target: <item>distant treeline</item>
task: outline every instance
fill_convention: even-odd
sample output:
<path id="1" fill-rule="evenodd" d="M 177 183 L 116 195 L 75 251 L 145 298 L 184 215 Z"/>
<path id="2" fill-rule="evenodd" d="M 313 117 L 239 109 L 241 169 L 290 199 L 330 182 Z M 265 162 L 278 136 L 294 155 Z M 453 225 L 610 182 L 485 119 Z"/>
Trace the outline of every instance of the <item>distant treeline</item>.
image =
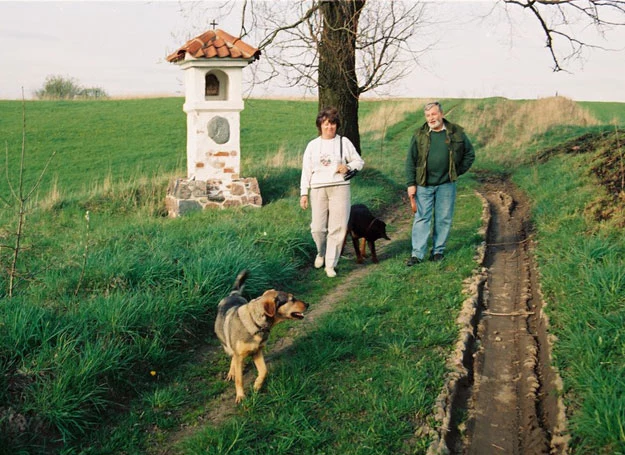
<path id="1" fill-rule="evenodd" d="M 46 78 L 43 88 L 35 91 L 36 98 L 42 100 L 62 100 L 85 99 L 104 99 L 108 98 L 108 94 L 103 88 L 97 87 L 81 87 L 75 79 L 56 75 L 51 75 Z"/>

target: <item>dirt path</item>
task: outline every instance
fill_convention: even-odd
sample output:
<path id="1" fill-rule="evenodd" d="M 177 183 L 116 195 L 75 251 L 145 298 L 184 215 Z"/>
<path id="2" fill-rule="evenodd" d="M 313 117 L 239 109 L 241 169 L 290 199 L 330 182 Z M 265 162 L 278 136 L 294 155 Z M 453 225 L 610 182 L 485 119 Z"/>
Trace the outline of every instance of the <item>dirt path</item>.
<path id="1" fill-rule="evenodd" d="M 319 317 L 333 309 L 344 297 L 349 290 L 353 288 L 355 283 L 367 275 L 371 268 L 366 266 L 361 266 L 352 271 L 319 302 L 307 312 L 304 321 L 294 324 L 285 336 L 279 338 L 265 354 L 265 358 L 269 364 L 285 355 L 292 346 L 294 339 L 314 327 Z M 229 387 L 227 391 L 215 399 L 211 405 L 210 411 L 197 417 L 199 425 L 206 424 L 217 425 L 236 413 L 237 408 L 234 402 L 235 395 L 233 387 Z M 397 209 L 393 209 L 382 217 L 387 224 L 395 227 L 392 234 L 395 239 L 405 238 L 411 226 L 407 197 L 403 204 Z M 182 426 L 177 430 L 168 434 L 164 443 L 149 453 L 156 455 L 172 455 L 177 454 L 173 447 L 178 442 L 190 436 L 197 428 L 193 426 Z M 218 356 L 223 356 L 222 346 L 206 346 L 197 353 L 197 362 L 214 362 Z M 385 256 L 385 250 L 390 246 L 389 242 L 381 241 L 376 243 L 376 250 L 381 261 Z M 252 367 L 248 367 L 244 375 L 244 383 L 249 384 L 253 381 L 257 371 Z M 354 260 L 354 253 L 349 240 L 345 248 L 346 260 Z"/>
<path id="2" fill-rule="evenodd" d="M 529 230 L 530 207 L 521 193 L 506 181 L 485 182 L 479 191 L 484 200 L 486 244 L 479 260 L 482 266 L 480 273 L 467 283 L 471 296 L 465 303 L 459 318 L 461 333 L 454 356 L 450 360 L 450 373 L 444 389 L 439 396 L 435 416 L 439 423 L 439 432 L 431 431 L 434 440 L 427 454 L 482 455 L 528 455 L 545 454 L 562 455 L 567 453 L 564 408 L 557 398 L 561 387 L 558 375 L 551 369 L 550 346 L 546 329 L 548 325 L 539 291 L 538 276 L 532 257 L 532 239 Z M 370 268 L 361 267 L 354 270 L 317 305 L 308 312 L 304 323 L 293 326 L 287 335 L 279 340 L 267 354 L 268 360 L 277 359 L 290 349 L 293 339 L 314 325 L 319 316 L 329 311 L 357 281 L 367 274 Z M 234 393 L 229 390 L 216 400 L 210 412 L 200 417 L 201 422 L 217 424 L 235 412 L 233 404 Z M 385 216 L 386 223 L 395 226 L 394 239 L 406 238 L 411 225 L 405 206 Z M 182 428 L 176 434 L 169 434 L 167 448 L 156 452 L 161 455 L 170 454 L 171 444 L 190 435 L 194 428 Z M 379 242 L 379 256 L 383 257 L 389 242 Z M 219 352 L 211 349 L 205 355 L 210 357 Z"/>
<path id="3" fill-rule="evenodd" d="M 532 237 L 529 231 L 530 207 L 523 195 L 510 184 L 500 181 L 485 183 L 480 192 L 485 201 L 488 224 L 485 249 L 482 261 L 483 273 L 476 279 L 474 298 L 469 300 L 460 319 L 465 323 L 465 335 L 457 350 L 456 369 L 440 402 L 444 412 L 442 423 L 447 430 L 430 448 L 430 453 L 445 453 L 473 455 L 503 454 L 514 455 L 563 454 L 567 452 L 567 440 L 563 436 L 565 427 L 564 412 L 556 392 L 561 388 L 558 376 L 551 368 L 550 347 L 547 331 L 548 322 L 543 312 L 543 305 L 538 284 L 538 273 L 532 257 Z"/>

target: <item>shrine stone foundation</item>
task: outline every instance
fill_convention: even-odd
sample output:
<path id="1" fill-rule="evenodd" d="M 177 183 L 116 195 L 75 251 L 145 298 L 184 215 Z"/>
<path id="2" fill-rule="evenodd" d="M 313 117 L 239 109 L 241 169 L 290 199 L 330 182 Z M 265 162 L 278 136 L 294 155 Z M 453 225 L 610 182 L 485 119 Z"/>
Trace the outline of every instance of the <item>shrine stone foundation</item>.
<path id="1" fill-rule="evenodd" d="M 189 213 L 206 209 L 221 209 L 240 206 L 262 207 L 262 199 L 258 183 L 256 178 L 245 178 L 226 181 L 216 179 L 198 180 L 178 178 L 170 183 L 165 202 L 169 217 L 182 216 Z"/>

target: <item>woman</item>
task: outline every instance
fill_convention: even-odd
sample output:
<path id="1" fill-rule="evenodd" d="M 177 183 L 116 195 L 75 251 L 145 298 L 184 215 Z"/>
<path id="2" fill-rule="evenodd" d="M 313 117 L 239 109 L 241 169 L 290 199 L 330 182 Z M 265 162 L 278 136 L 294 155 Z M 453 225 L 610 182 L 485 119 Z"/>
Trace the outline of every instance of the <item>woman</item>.
<path id="1" fill-rule="evenodd" d="M 300 186 L 300 206 L 305 210 L 309 206 L 308 194 L 310 189 L 310 204 L 312 213 L 311 233 L 317 248 L 317 255 L 314 262 L 315 269 L 325 265 L 325 273 L 331 278 L 336 276 L 335 268 L 339 259 L 345 236 L 346 236 L 351 204 L 350 181 L 343 178 L 349 170 L 362 170 L 364 162 L 349 139 L 336 134 L 340 123 L 337 108 L 325 108 L 320 111 L 316 119 L 316 125 L 320 135 L 308 143 L 304 153 Z"/>

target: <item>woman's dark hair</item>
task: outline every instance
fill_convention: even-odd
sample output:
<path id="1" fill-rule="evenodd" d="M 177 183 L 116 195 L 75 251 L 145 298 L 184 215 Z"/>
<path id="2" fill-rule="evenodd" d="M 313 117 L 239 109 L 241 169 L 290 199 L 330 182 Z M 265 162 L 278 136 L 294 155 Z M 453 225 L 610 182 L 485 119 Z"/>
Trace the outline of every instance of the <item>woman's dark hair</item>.
<path id="1" fill-rule="evenodd" d="M 337 126 L 337 130 L 340 126 L 340 121 L 338 111 L 335 107 L 326 107 L 321 110 L 318 114 L 316 120 L 316 125 L 319 132 L 321 135 L 321 124 L 327 119 L 331 124 L 335 124 Z"/>

